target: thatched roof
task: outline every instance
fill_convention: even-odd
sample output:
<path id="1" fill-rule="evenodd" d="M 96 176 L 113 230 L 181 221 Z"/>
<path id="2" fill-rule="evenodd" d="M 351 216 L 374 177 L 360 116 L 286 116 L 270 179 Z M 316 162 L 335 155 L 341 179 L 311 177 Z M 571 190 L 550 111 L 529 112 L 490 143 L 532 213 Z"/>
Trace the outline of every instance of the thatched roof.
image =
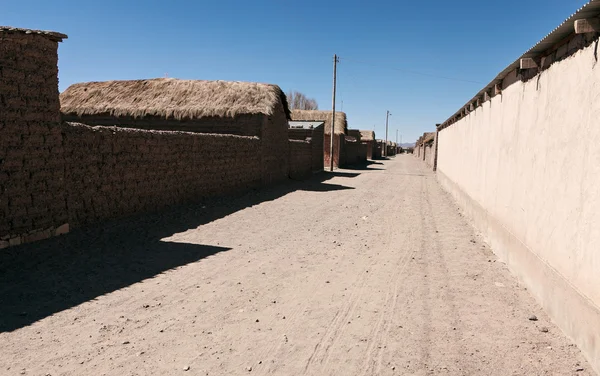
<path id="1" fill-rule="evenodd" d="M 300 120 L 323 121 L 325 122 L 324 134 L 331 134 L 332 111 L 306 110 L 293 110 L 291 113 L 292 120 Z M 347 120 L 345 112 L 336 112 L 335 125 L 335 134 L 347 134 Z"/>
<path id="2" fill-rule="evenodd" d="M 108 115 L 118 117 L 130 117 L 139 118 L 147 116 L 155 116 L 163 118 L 186 119 L 195 119 L 205 117 L 232 117 L 242 114 L 257 114 L 272 115 L 278 104 L 282 103 L 289 120 L 289 111 L 285 94 L 277 85 L 243 82 L 210 81 L 198 80 L 183 80 L 171 78 L 80 83 L 69 86 L 60 96 L 61 112 L 68 115 Z"/>
<path id="3" fill-rule="evenodd" d="M 361 136 L 361 141 L 374 141 L 375 139 L 375 133 L 374 131 L 366 130 L 360 130 Z"/>
<path id="4" fill-rule="evenodd" d="M 434 140 L 435 138 L 436 133 L 434 132 L 425 132 L 423 136 L 423 140 L 422 140 L 424 144 L 430 142 Z"/>

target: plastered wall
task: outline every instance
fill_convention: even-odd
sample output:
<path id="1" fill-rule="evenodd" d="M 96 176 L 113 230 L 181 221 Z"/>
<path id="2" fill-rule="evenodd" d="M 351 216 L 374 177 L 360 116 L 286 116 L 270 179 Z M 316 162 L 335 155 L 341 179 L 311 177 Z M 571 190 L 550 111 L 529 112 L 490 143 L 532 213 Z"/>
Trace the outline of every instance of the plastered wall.
<path id="1" fill-rule="evenodd" d="M 497 95 L 462 119 L 439 132 L 437 170 L 440 181 L 474 220 L 475 225 L 487 236 L 494 250 L 521 280 L 567 334 L 573 338 L 599 372 L 600 369 L 600 237 L 600 66 L 595 56 L 595 43 L 562 61 L 557 62 L 527 82 L 516 80 Z"/>

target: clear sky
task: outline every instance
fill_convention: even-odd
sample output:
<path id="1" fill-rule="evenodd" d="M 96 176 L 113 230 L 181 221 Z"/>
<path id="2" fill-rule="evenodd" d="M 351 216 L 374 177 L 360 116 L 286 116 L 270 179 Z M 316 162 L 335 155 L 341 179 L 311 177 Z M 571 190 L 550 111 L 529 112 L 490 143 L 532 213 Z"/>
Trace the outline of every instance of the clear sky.
<path id="1" fill-rule="evenodd" d="M 97 0 L 37 0 L 17 1 L 4 0 L 1 5 L 0 25 L 59 31 L 70 35 L 59 47 L 60 92 L 75 82 L 163 77 L 195 79 L 252 81 L 278 84 L 284 90 L 294 89 L 316 98 L 321 109 L 331 109 L 332 65 L 334 52 L 339 55 L 337 108 L 347 113 L 350 128 L 375 129 L 378 138 L 385 138 L 385 112 L 390 109 L 390 139 L 394 140 L 398 128 L 404 142 L 413 141 L 424 131 L 434 130 L 435 123 L 443 122 L 502 70 L 584 4 L 588 0 L 507 0 L 499 1 L 465 0 L 394 1 L 284 0 L 168 0 L 163 1 Z"/>

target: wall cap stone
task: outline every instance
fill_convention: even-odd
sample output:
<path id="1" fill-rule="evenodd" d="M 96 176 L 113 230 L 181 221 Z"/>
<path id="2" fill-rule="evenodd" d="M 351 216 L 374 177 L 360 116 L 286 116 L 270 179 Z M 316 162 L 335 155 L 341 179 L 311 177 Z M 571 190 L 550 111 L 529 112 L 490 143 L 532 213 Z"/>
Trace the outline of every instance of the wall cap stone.
<path id="1" fill-rule="evenodd" d="M 57 32 L 41 30 L 27 29 L 8 26 L 0 26 L 0 33 L 14 33 L 31 34 L 35 34 L 43 36 L 54 41 L 60 42 L 64 39 L 68 39 L 68 35 Z"/>

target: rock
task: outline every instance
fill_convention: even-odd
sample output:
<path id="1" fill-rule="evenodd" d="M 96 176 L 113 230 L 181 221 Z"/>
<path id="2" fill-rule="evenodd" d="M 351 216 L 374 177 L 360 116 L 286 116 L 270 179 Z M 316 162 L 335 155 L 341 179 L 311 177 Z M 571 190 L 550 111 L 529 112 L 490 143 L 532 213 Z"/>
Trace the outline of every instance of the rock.
<path id="1" fill-rule="evenodd" d="M 185 366 L 184 368 L 183 366 L 183 371 L 189 371 L 190 370 L 190 366 Z"/>
<path id="2" fill-rule="evenodd" d="M 584 368 L 582 367 L 578 367 L 577 369 L 576 367 L 576 372 L 580 372 L 584 371 Z"/>
<path id="3" fill-rule="evenodd" d="M 248 367 L 246 367 L 246 371 L 251 372 L 253 368 L 250 366 Z"/>
<path id="4" fill-rule="evenodd" d="M 536 321 L 538 320 L 537 316 L 533 315 L 532 315 L 527 318 L 531 321 Z"/>
<path id="5" fill-rule="evenodd" d="M 122 344 L 125 345 L 130 344 L 130 341 L 123 341 Z"/>
<path id="6" fill-rule="evenodd" d="M 256 321 L 258 324 L 259 320 L 260 319 L 256 319 L 255 323 Z"/>
<path id="7" fill-rule="evenodd" d="M 546 327 L 542 327 L 541 329 L 540 327 L 540 331 L 544 333 L 548 333 L 549 331 L 550 330 Z"/>

